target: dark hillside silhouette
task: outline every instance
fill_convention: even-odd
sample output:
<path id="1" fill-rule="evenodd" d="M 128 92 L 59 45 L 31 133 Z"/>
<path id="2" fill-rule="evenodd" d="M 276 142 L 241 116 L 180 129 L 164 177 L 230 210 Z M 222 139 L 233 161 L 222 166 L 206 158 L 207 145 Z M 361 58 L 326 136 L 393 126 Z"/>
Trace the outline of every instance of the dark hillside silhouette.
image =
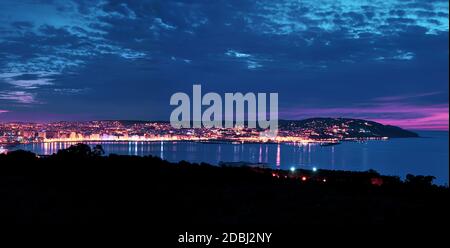
<path id="1" fill-rule="evenodd" d="M 374 171 L 362 172 L 322 171 L 299 171 L 294 174 L 290 172 L 246 167 L 222 167 L 182 162 L 174 164 L 155 157 L 142 157 L 111 155 L 103 157 L 101 147 L 90 148 L 86 145 L 78 144 L 51 156 L 39 157 L 29 152 L 17 151 L 0 156 L 0 217 L 2 225 L 16 224 L 23 225 L 48 225 L 90 227 L 124 227 L 144 224 L 157 227 L 175 227 L 180 229 L 196 226 L 211 227 L 235 226 L 284 227 L 288 225 L 319 226 L 367 226 L 378 224 L 398 226 L 431 226 L 448 219 L 448 188 L 433 186 L 431 177 L 408 176 L 405 182 L 396 177 L 383 176 Z"/>

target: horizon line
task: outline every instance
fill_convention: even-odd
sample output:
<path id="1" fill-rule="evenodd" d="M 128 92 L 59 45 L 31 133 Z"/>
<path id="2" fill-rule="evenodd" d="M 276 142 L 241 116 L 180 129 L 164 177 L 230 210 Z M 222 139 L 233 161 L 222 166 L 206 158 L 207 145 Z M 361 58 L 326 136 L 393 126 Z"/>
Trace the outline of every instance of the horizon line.
<path id="1" fill-rule="evenodd" d="M 279 121 L 299 121 L 313 119 L 341 119 L 362 120 L 369 121 L 381 124 L 385 126 L 392 126 L 401 128 L 405 130 L 414 131 L 440 131 L 449 132 L 449 125 L 445 126 L 435 127 L 414 127 L 410 128 L 406 127 L 403 127 L 399 125 L 394 125 L 370 119 L 361 118 L 341 117 L 308 117 L 310 118 L 298 119 L 279 119 Z M 89 120 L 66 120 L 44 121 L 4 121 L 0 120 L 0 124 L 20 123 L 39 124 L 48 124 L 60 122 L 81 122 L 104 121 L 119 121 L 142 122 L 164 122 L 168 123 L 171 120 L 161 120 L 127 119 L 91 119 Z"/>

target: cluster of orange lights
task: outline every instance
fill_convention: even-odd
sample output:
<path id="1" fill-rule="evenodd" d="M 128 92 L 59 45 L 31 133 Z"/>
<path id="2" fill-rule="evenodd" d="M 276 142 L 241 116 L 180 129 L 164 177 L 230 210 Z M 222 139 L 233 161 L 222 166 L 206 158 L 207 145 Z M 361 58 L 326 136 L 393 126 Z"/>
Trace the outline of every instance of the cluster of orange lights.
<path id="1" fill-rule="evenodd" d="M 272 175 L 272 177 L 279 179 L 282 178 L 287 179 L 289 178 L 293 178 L 293 177 L 286 175 L 281 175 L 278 173 L 273 172 Z M 296 177 L 298 176 L 294 177 L 295 179 L 299 179 L 303 182 L 305 182 L 313 178 L 314 177 L 310 177 L 303 175 L 305 176 Z M 327 182 L 327 179 L 325 178 L 322 178 L 321 180 L 317 180 L 322 182 L 325 183 Z"/>
<path id="2" fill-rule="evenodd" d="M 46 143 L 57 142 L 76 142 L 99 141 L 164 141 L 204 141 L 213 140 L 212 138 L 206 137 L 186 136 L 182 135 L 170 136 L 155 136 L 151 137 L 137 136 L 132 136 L 126 137 L 109 135 L 105 137 L 99 136 L 92 137 L 90 136 L 82 136 L 80 135 L 76 137 L 56 138 L 46 138 L 42 141 Z M 316 140 L 308 138 L 300 137 L 286 137 L 278 136 L 272 139 L 256 136 L 258 137 L 239 137 L 227 138 L 223 140 L 227 140 L 245 143 L 265 143 L 269 142 L 284 143 L 296 143 L 303 144 L 316 143 L 325 142 L 322 140 Z M 335 142 L 338 140 L 326 140 L 329 142 Z"/>

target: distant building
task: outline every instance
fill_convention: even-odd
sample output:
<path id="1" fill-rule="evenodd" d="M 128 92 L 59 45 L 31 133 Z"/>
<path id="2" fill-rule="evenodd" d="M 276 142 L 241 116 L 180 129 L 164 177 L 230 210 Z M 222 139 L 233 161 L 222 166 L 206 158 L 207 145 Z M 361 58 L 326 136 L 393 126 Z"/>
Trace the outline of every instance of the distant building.
<path id="1" fill-rule="evenodd" d="M 46 139 L 46 132 L 45 131 L 41 131 L 39 132 L 38 133 L 38 138 L 41 139 Z"/>
<path id="2" fill-rule="evenodd" d="M 34 139 L 36 136 L 36 132 L 34 131 L 22 131 L 22 136 L 26 139 Z"/>
<path id="3" fill-rule="evenodd" d="M 70 139 L 74 140 L 78 138 L 78 136 L 76 132 L 71 132 L 69 138 Z"/>
<path id="4" fill-rule="evenodd" d="M 59 137 L 59 132 L 57 131 L 46 131 L 45 133 L 46 139 L 58 139 Z"/>

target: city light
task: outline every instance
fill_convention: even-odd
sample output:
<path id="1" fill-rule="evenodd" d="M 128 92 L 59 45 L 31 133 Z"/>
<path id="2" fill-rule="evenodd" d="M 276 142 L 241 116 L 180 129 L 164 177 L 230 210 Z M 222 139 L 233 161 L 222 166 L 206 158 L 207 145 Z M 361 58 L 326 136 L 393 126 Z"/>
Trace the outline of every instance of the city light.
<path id="1" fill-rule="evenodd" d="M 295 172 L 296 170 L 296 168 L 292 166 L 290 169 L 291 172 Z"/>
<path id="2" fill-rule="evenodd" d="M 321 123 L 313 122 L 318 127 L 312 126 L 294 126 L 287 124 L 280 126 L 276 137 L 268 137 L 261 135 L 264 130 L 259 130 L 255 128 L 241 127 L 237 128 L 188 128 L 176 129 L 166 122 L 139 122 L 135 123 L 131 122 L 111 121 L 87 121 L 85 122 L 57 122 L 44 124 L 40 123 L 0 123 L 0 145 L 11 144 L 43 143 L 64 142 L 101 142 L 105 141 L 118 142 L 126 142 L 130 141 L 141 142 L 166 141 L 226 141 L 244 143 L 284 143 L 302 146 L 313 144 L 319 144 L 322 146 L 326 146 L 338 144 L 340 140 L 356 140 L 363 139 L 367 140 L 372 139 L 383 140 L 388 138 L 382 137 L 370 136 L 366 132 L 364 137 L 358 136 L 359 130 L 353 130 L 353 136 L 347 133 L 351 131 L 344 120 L 339 126 L 326 122 Z"/>
<path id="3" fill-rule="evenodd" d="M 313 172 L 317 172 L 317 167 L 313 167 L 312 170 Z"/>

